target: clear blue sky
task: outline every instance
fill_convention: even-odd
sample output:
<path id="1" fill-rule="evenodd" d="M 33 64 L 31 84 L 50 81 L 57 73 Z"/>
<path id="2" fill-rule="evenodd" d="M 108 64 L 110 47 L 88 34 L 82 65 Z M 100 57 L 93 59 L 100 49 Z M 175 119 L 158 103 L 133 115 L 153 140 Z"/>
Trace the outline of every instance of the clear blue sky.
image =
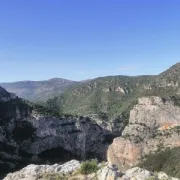
<path id="1" fill-rule="evenodd" d="M 100 76 L 125 74 L 126 75 L 157 74 L 164 70 L 175 63 L 180 61 L 180 0 L 74 0 L 5 0 L 0 2 L 0 82 L 27 80 L 41 80 L 56 77 L 78 80 L 92 78 Z"/>

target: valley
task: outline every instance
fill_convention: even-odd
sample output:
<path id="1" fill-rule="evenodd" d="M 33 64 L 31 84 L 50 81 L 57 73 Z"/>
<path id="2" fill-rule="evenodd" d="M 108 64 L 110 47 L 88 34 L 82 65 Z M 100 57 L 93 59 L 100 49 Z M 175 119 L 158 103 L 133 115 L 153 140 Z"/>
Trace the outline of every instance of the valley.
<path id="1" fill-rule="evenodd" d="M 101 178 L 105 168 L 108 173 L 117 174 L 115 179 L 120 180 L 123 175 L 117 175 L 119 171 L 128 176 L 129 171 L 133 171 L 144 172 L 143 168 L 149 170 L 145 172 L 163 171 L 170 176 L 180 178 L 179 169 L 179 162 L 174 167 L 172 161 L 164 157 L 164 154 L 170 154 L 167 157 L 174 159 L 179 156 L 180 141 L 179 137 L 180 119 L 180 63 L 177 63 L 166 71 L 158 75 L 152 76 L 111 76 L 98 78 L 86 81 L 82 83 L 57 79 L 51 80 L 56 82 L 54 85 L 51 81 L 46 90 L 49 95 L 42 91 L 37 94 L 33 93 L 31 97 L 24 92 L 32 91 L 32 83 L 27 87 L 27 82 L 16 85 L 19 83 L 7 84 L 3 84 L 0 88 L 0 168 L 1 174 L 7 174 L 21 169 L 30 164 L 41 164 L 52 165 L 56 163 L 64 163 L 73 159 L 80 161 L 75 163 L 79 168 L 81 162 L 86 160 L 95 159 L 99 162 L 106 161 L 107 163 L 104 167 L 99 168 L 98 174 Z M 159 159 L 163 160 L 158 167 L 156 165 Z M 143 169 L 130 169 L 136 166 Z M 19 97 L 20 87 L 22 87 L 21 96 Z M 60 83 L 64 83 L 62 91 Z M 29 171 L 25 168 L 21 173 Z M 45 168 L 38 165 L 36 168 Z M 39 84 L 35 90 L 39 89 Z M 53 167 L 47 166 L 51 169 Z M 155 177 L 157 175 L 151 174 Z M 38 96 L 42 94 L 42 97 Z"/>

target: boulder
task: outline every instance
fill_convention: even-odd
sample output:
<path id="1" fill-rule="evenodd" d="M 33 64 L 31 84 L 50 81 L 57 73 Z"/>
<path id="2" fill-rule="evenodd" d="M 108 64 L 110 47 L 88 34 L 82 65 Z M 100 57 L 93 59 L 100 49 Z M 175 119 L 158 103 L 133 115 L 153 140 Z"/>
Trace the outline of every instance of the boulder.
<path id="1" fill-rule="evenodd" d="M 125 180 L 146 180 L 154 175 L 150 172 L 146 170 L 142 169 L 138 167 L 136 167 L 131 169 L 130 169 L 126 171 L 125 175 L 120 179 Z"/>

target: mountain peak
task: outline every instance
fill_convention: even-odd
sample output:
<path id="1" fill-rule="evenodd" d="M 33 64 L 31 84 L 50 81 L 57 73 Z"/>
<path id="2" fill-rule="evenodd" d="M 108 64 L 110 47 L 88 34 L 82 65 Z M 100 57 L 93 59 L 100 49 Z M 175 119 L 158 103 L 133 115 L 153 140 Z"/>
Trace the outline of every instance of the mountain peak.
<path id="1" fill-rule="evenodd" d="M 163 79 L 167 81 L 168 82 L 180 82 L 180 62 L 176 63 L 176 64 L 172 66 L 168 69 L 159 75 L 159 78 L 162 80 Z"/>
<path id="2" fill-rule="evenodd" d="M 174 75 L 172 74 L 176 75 L 180 75 L 180 62 L 176 63 L 176 64 L 172 66 L 168 69 L 159 75 Z"/>
<path id="3" fill-rule="evenodd" d="M 180 62 L 176 63 L 176 64 L 172 66 L 168 69 L 157 76 L 155 78 L 152 82 L 151 84 L 152 84 L 157 87 L 165 88 L 169 87 L 168 88 L 178 89 L 178 88 L 180 85 Z"/>

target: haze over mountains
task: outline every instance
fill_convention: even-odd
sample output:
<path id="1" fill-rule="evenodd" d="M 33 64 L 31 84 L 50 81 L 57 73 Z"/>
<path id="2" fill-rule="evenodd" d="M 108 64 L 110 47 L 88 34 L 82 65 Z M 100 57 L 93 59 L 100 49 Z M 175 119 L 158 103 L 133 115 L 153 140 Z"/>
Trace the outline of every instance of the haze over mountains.
<path id="1" fill-rule="evenodd" d="M 78 82 L 68 80 L 59 78 L 54 78 L 49 80 L 43 81 L 22 81 L 10 83 L 0 83 L 0 85 L 8 91 L 14 93 L 20 97 L 28 100 L 36 102 L 41 101 L 45 101 L 54 96 L 63 92 L 69 87 L 73 85 L 78 84 Z"/>

